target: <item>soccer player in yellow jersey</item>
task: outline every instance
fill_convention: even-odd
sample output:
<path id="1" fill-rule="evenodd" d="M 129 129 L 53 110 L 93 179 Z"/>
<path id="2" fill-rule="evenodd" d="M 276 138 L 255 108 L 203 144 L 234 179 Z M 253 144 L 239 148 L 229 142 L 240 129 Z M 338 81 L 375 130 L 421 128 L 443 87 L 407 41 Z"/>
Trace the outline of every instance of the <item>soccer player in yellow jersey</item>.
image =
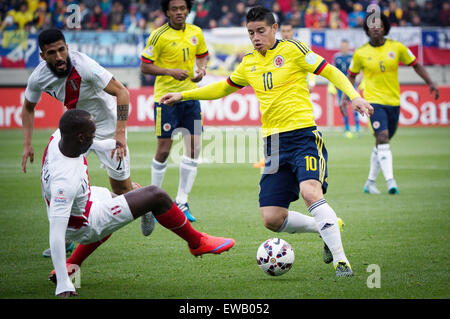
<path id="1" fill-rule="evenodd" d="M 272 13 L 263 7 L 254 7 L 247 12 L 247 29 L 254 48 L 253 52 L 247 54 L 234 72 L 225 80 L 210 84 L 204 87 L 179 93 L 168 93 L 161 98 L 161 103 L 170 104 L 183 100 L 200 99 L 216 99 L 232 93 L 247 85 L 252 86 L 260 103 L 262 128 L 266 152 L 266 165 L 260 181 L 260 192 L 259 197 L 260 211 L 265 227 L 276 232 L 300 233 L 305 232 L 318 232 L 323 240 L 331 258 L 323 258 L 327 263 L 332 261 L 336 272 L 336 276 L 353 276 L 352 270 L 343 248 L 337 217 L 334 211 L 323 197 L 327 187 L 327 153 L 322 137 L 315 124 L 312 105 L 310 101 L 306 77 L 309 72 L 324 76 L 349 96 L 353 107 L 363 114 L 370 115 L 373 110 L 370 104 L 359 96 L 345 75 L 309 49 L 304 43 L 293 40 L 276 40 L 276 34 L 278 27 Z M 290 203 L 298 199 L 300 194 L 313 217 L 289 210 Z"/>
<path id="2" fill-rule="evenodd" d="M 374 113 L 370 120 L 371 125 L 375 138 L 375 146 L 371 155 L 369 175 L 363 191 L 370 194 L 381 194 L 374 184 L 381 168 L 386 181 L 389 194 L 398 194 L 398 188 L 393 174 L 392 155 L 389 143 L 397 128 L 400 114 L 400 88 L 398 78 L 398 68 L 400 62 L 408 66 L 412 66 L 417 74 L 429 85 L 431 93 L 435 92 L 435 98 L 438 99 L 439 93 L 437 88 L 422 65 L 418 61 L 412 52 L 400 42 L 385 38 L 389 31 L 390 25 L 387 18 L 382 14 L 380 20 L 372 20 L 370 14 L 365 20 L 364 29 L 369 38 L 369 42 L 356 50 L 349 68 L 348 77 L 353 84 L 357 74 L 362 71 L 365 82 L 364 97 L 374 108 Z M 341 110 L 345 108 L 345 94 L 341 103 Z"/>
<path id="3" fill-rule="evenodd" d="M 198 158 L 201 148 L 202 121 L 200 103 L 196 101 L 183 101 L 175 108 L 163 104 L 157 103 L 165 93 L 192 89 L 197 87 L 196 83 L 202 80 L 205 74 L 208 51 L 201 29 L 194 25 L 188 24 L 184 21 L 192 8 L 192 0 L 161 0 L 161 7 L 170 21 L 151 33 L 146 46 L 141 55 L 141 71 L 146 74 L 156 75 L 154 98 L 155 127 L 157 139 L 157 148 L 155 156 L 152 161 L 151 184 L 161 187 L 167 166 L 167 161 L 172 145 L 172 133 L 182 132 L 185 145 L 185 151 L 180 164 L 180 175 L 178 191 L 176 198 L 176 202 L 179 207 L 186 215 L 191 222 L 197 220 L 191 215 L 188 203 L 188 195 L 191 190 L 197 174 Z M 141 221 L 141 230 L 145 232 L 147 222 L 152 214 L 147 214 Z M 193 70 L 197 64 L 197 70 Z"/>
<path id="4" fill-rule="evenodd" d="M 293 24 L 287 23 L 289 22 L 285 22 L 280 24 L 279 31 L 282 39 L 285 40 L 294 40 L 294 29 L 292 25 Z M 311 94 L 315 86 L 315 82 L 316 74 L 310 72 L 307 76 L 308 90 Z M 257 162 L 252 165 L 256 168 L 263 168 L 265 165 L 265 158 L 263 157 Z"/>

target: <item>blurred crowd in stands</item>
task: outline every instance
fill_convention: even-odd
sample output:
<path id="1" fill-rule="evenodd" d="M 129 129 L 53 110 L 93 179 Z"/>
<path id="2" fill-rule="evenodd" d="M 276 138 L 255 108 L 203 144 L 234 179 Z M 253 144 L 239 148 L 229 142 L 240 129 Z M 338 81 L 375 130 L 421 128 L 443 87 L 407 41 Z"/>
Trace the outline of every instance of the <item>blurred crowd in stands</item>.
<path id="1" fill-rule="evenodd" d="M 450 23 L 450 0 L 289 0 L 194 0 L 191 13 L 188 17 L 188 21 L 204 29 L 211 29 L 219 27 L 234 27 L 245 26 L 245 18 L 247 10 L 256 5 L 261 5 L 271 9 L 275 14 L 279 23 L 291 23 L 294 27 L 344 29 L 349 28 L 358 28 L 362 26 L 368 5 L 375 3 L 379 5 L 383 14 L 387 16 L 393 26 L 435 26 L 448 27 Z M 132 1 L 118 0 L 0 0 L 0 31 L 11 30 L 24 30 L 34 33 L 47 28 L 54 27 L 61 29 L 73 29 L 73 24 L 67 23 L 68 19 L 74 19 L 73 13 L 79 14 L 77 28 L 83 30 L 108 30 L 144 34 L 149 33 L 166 22 L 166 16 L 160 9 L 160 0 L 136 0 Z"/>

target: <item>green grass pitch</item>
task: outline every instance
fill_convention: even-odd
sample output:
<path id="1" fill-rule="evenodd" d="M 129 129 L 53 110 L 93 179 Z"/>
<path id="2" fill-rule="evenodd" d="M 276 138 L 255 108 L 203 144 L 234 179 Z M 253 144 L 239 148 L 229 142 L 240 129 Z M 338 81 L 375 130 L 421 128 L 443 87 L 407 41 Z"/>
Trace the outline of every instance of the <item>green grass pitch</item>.
<path id="1" fill-rule="evenodd" d="M 206 163 L 200 165 L 189 203 L 198 221 L 193 224 L 196 229 L 218 236 L 230 236 L 236 240 L 236 245 L 227 253 L 196 258 L 190 255 L 185 242 L 158 224 L 150 237 L 141 236 L 138 220 L 120 230 L 86 260 L 81 269 L 81 285 L 79 298 L 116 298 L 185 299 L 285 298 L 290 299 L 317 298 L 450 298 L 449 236 L 450 232 L 450 128 L 400 128 L 391 143 L 394 161 L 394 173 L 401 193 L 397 196 L 387 195 L 384 179 L 380 173 L 377 183 L 382 195 L 364 195 L 362 189 L 368 173 L 370 153 L 373 147 L 373 137 L 366 130 L 359 138 L 345 139 L 341 131 L 323 130 L 326 147 L 329 153 L 328 170 L 329 189 L 325 197 L 345 223 L 342 235 L 345 250 L 355 273 L 353 278 L 336 279 L 333 267 L 322 262 L 322 242 L 317 234 L 301 234 L 273 233 L 263 227 L 258 207 L 258 186 L 260 171 L 252 167 L 252 162 L 228 164 Z M 42 258 L 41 253 L 48 245 L 48 223 L 40 185 L 40 169 L 43 150 L 52 132 L 35 130 L 33 140 L 36 157 L 27 174 L 21 172 L 22 134 L 20 130 L 0 131 L 0 208 L 0 298 L 53 298 L 55 286 L 46 279 L 53 267 L 50 259 Z M 259 244 L 270 237 L 280 237 L 289 242 L 295 250 L 296 259 L 292 269 L 282 277 L 271 277 L 258 270 L 255 256 Z M 156 140 L 152 131 L 129 131 L 128 144 L 131 151 L 133 180 L 143 185 L 150 183 L 150 163 L 155 151 Z M 91 185 L 109 187 L 106 172 L 100 168 L 97 158 L 93 154 L 88 157 Z M 163 186 L 174 198 L 178 185 L 178 166 L 172 163 L 167 170 Z M 369 288 L 367 283 L 373 280 L 372 264 L 379 267 L 380 288 Z M 291 204 L 291 209 L 306 213 L 306 208 L 301 200 Z M 211 139 L 204 142 L 204 149 L 211 153 L 214 148 Z"/>

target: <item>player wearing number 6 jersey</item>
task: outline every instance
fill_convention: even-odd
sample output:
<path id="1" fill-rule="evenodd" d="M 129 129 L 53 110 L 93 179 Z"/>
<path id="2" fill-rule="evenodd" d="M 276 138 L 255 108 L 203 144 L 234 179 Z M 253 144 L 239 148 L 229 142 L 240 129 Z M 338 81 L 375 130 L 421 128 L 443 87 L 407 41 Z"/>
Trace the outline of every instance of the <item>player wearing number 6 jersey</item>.
<path id="1" fill-rule="evenodd" d="M 49 241 L 52 252 L 51 256 L 55 269 L 49 278 L 57 283 L 55 295 L 66 297 L 76 295 L 75 288 L 69 278 L 68 271 L 75 269 L 65 258 L 65 238 L 87 245 L 98 242 L 107 238 L 115 231 L 148 212 L 152 211 L 159 223 L 172 231 L 187 242 L 191 253 L 196 257 L 208 253 L 219 254 L 230 249 L 234 244 L 234 240 L 230 238 L 214 237 L 197 231 L 193 229 L 183 212 L 177 207 L 166 192 L 160 188 L 155 186 L 142 187 L 120 196 L 110 193 L 107 188 L 91 186 L 89 180 L 87 162 L 83 154 L 90 148 L 96 135 L 96 125 L 88 111 L 73 109 L 64 113 L 59 122 L 59 129 L 52 136 L 43 156 L 41 179 L 43 196 L 45 200 L 50 227 Z M 115 140 L 106 140 L 105 148 L 113 149 L 117 146 Z"/>
<path id="2" fill-rule="evenodd" d="M 170 104 L 183 100 L 198 99 L 217 99 L 248 85 L 252 86 L 261 105 L 262 131 L 267 152 L 264 172 L 261 178 L 259 199 L 261 215 L 265 226 L 272 231 L 293 233 L 308 232 L 319 232 L 327 247 L 331 252 L 337 276 L 349 276 L 353 274 L 342 244 L 337 216 L 323 196 L 327 188 L 327 153 L 321 134 L 316 127 L 306 79 L 308 72 L 323 76 L 349 95 L 352 102 L 352 106 L 362 114 L 370 115 L 373 110 L 369 103 L 360 97 L 344 74 L 309 49 L 304 43 L 292 40 L 279 40 L 275 38 L 278 26 L 275 22 L 273 14 L 265 8 L 255 6 L 247 14 L 247 29 L 255 51 L 246 55 L 239 66 L 226 80 L 208 85 L 201 88 L 178 93 L 171 93 L 162 97 L 161 103 Z M 313 217 L 289 210 L 289 204 L 299 198 L 299 192 Z"/>
<path id="3" fill-rule="evenodd" d="M 399 194 L 393 172 L 392 155 L 389 142 L 396 132 L 400 114 L 400 87 L 398 79 L 398 68 L 400 63 L 413 67 L 416 73 L 429 85 L 431 93 L 435 92 L 435 98 L 438 99 L 439 93 L 437 88 L 422 65 L 418 61 L 412 52 L 400 42 L 384 38 L 389 33 L 390 25 L 388 19 L 385 15 L 381 14 L 381 19 L 374 20 L 375 15 L 368 15 L 364 24 L 364 29 L 370 39 L 368 43 L 357 49 L 354 53 L 348 72 L 349 79 L 353 84 L 358 73 L 362 71 L 365 83 L 364 96 L 374 107 L 374 115 L 369 119 L 375 138 L 375 146 L 371 155 L 369 175 L 363 191 L 370 194 L 380 194 L 375 185 L 375 181 L 381 169 L 386 181 L 389 194 Z M 341 111 L 345 106 L 345 94 L 341 102 Z"/>

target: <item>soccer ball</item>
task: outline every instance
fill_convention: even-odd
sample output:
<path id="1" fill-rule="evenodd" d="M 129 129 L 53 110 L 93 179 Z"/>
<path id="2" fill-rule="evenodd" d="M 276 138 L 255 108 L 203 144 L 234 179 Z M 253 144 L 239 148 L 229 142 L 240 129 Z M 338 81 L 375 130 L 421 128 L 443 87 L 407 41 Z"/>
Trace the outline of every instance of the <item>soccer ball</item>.
<path id="1" fill-rule="evenodd" d="M 256 257 L 257 263 L 260 269 L 264 272 L 272 276 L 279 276 L 289 271 L 293 264 L 295 258 L 294 251 L 289 243 L 279 238 L 271 238 L 262 243 L 259 247 L 257 253 Z"/>

